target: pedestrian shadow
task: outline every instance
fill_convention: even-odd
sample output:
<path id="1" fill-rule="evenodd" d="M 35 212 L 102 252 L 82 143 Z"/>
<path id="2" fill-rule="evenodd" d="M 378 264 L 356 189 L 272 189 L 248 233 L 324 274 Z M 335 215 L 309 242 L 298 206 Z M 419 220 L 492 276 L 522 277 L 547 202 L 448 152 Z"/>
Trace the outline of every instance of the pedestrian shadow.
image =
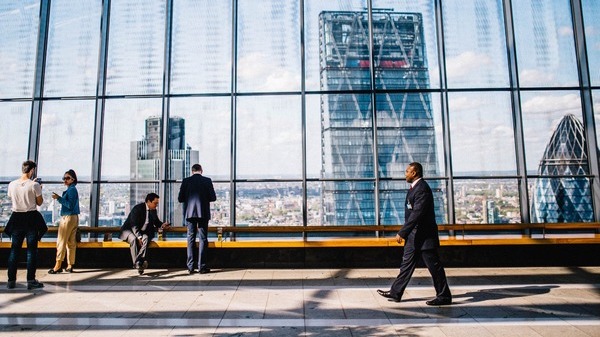
<path id="1" fill-rule="evenodd" d="M 486 301 L 514 298 L 538 295 L 547 294 L 553 289 L 559 287 L 556 285 L 542 285 L 540 286 L 508 287 L 506 288 L 482 289 L 477 291 L 469 292 L 455 296 L 454 297 L 457 303 L 474 303 Z"/>

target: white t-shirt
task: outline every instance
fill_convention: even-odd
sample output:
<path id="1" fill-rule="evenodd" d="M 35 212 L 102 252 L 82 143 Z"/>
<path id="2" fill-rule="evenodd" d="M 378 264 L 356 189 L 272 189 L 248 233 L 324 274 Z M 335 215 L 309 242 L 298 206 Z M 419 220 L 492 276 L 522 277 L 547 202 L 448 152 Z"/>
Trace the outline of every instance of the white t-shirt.
<path id="1" fill-rule="evenodd" d="M 12 201 L 12 212 L 21 212 L 36 211 L 36 197 L 41 196 L 42 194 L 42 190 L 40 184 L 31 180 L 24 180 L 18 179 L 9 183 L 8 190 L 8 195 Z"/>

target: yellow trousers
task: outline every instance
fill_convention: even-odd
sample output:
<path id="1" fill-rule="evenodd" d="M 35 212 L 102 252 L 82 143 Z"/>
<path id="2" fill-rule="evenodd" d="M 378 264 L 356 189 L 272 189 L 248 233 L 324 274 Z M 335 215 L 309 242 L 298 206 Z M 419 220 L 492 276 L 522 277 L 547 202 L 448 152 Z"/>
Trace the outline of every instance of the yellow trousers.
<path id="1" fill-rule="evenodd" d="M 65 257 L 65 251 L 66 253 L 68 265 L 74 265 L 75 261 L 76 253 L 76 233 L 79 221 L 78 215 L 67 215 L 61 217 L 59 224 L 57 240 L 57 250 L 56 261 L 62 263 Z"/>

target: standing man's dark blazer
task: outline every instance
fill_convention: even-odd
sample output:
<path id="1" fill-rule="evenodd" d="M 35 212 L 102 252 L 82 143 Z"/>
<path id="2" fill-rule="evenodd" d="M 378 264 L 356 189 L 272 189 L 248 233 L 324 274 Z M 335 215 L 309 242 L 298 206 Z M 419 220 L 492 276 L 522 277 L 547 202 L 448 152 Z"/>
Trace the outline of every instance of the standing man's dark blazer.
<path id="1" fill-rule="evenodd" d="M 210 207 L 210 202 L 216 201 L 216 194 L 211 179 L 203 176 L 199 173 L 195 173 L 183 180 L 178 197 L 179 202 L 183 203 L 184 216 L 186 220 L 189 219 L 198 219 L 200 218 L 210 220 L 211 216 Z"/>
<path id="2" fill-rule="evenodd" d="M 142 229 L 146 219 L 147 205 L 143 202 L 138 204 L 132 208 L 130 213 L 121 228 L 121 234 L 120 238 L 125 241 L 129 230 L 139 239 L 142 235 L 142 234 L 146 234 L 151 241 L 154 236 L 155 231 L 162 226 L 162 222 L 156 214 L 156 210 L 150 212 L 149 224 L 144 232 Z"/>
<path id="3" fill-rule="evenodd" d="M 406 241 L 404 246 L 409 246 L 420 250 L 437 249 L 440 245 L 439 238 L 435 216 L 433 194 L 429 185 L 421 178 L 407 193 L 405 208 L 405 222 L 398 234 Z"/>

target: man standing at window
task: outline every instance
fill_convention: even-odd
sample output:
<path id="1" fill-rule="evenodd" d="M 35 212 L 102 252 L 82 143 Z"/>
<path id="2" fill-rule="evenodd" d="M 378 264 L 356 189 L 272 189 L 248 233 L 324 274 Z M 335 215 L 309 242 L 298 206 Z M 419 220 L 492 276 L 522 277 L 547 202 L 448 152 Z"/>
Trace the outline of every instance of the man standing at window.
<path id="1" fill-rule="evenodd" d="M 210 178 L 202 176 L 203 171 L 200 164 L 194 164 L 192 167 L 192 175 L 183 180 L 178 196 L 178 201 L 183 204 L 183 211 L 186 222 L 187 230 L 187 267 L 189 274 L 194 274 L 194 249 L 196 237 L 199 229 L 200 233 L 198 257 L 198 269 L 201 274 L 211 272 L 207 265 L 206 250 L 208 246 L 208 223 L 211 217 L 210 206 L 210 202 L 216 201 L 216 196 L 212 181 Z"/>
<path id="2" fill-rule="evenodd" d="M 429 305 L 448 305 L 452 303 L 452 296 L 447 281 L 444 269 L 441 263 L 437 250 L 440 244 L 436 221 L 435 222 L 434 202 L 432 190 L 423 178 L 423 169 L 421 163 L 413 162 L 407 168 L 405 172 L 406 181 L 411 185 L 407 194 L 405 206 L 405 222 L 396 236 L 396 240 L 399 244 L 405 239 L 404 251 L 399 274 L 393 283 L 389 291 L 377 290 L 380 295 L 394 302 L 400 302 L 403 294 L 415 269 L 417 260 L 420 256 L 431 274 L 436 292 L 436 298 L 425 303 Z"/>
<path id="3" fill-rule="evenodd" d="M 148 265 L 146 258 L 147 246 L 154 236 L 155 230 L 160 228 L 164 229 L 170 227 L 167 222 L 162 222 L 158 217 L 156 209 L 159 203 L 159 196 L 155 193 L 149 193 L 146 197 L 144 203 L 140 203 L 133 207 L 130 213 L 121 228 L 120 238 L 130 244 L 131 255 L 134 268 L 138 269 L 139 275 L 143 274 Z"/>

